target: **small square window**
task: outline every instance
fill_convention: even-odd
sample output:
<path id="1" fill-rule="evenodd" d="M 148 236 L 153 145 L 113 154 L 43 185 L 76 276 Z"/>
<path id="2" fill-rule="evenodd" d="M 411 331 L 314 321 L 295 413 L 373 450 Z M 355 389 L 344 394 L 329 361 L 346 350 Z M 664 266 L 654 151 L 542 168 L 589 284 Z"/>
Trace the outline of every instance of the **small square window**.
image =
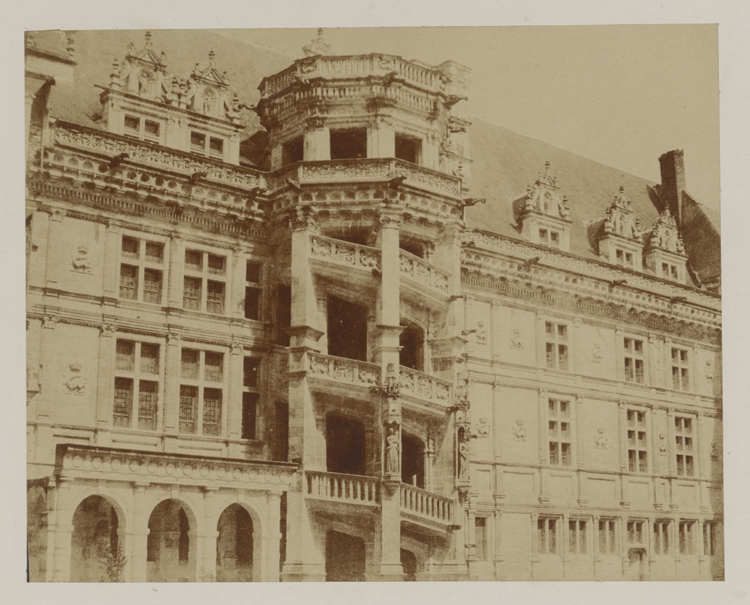
<path id="1" fill-rule="evenodd" d="M 148 262 L 161 264 L 163 260 L 163 244 L 155 242 L 146 242 L 145 253 L 147 263 Z"/>
<path id="2" fill-rule="evenodd" d="M 152 139 L 159 140 L 160 127 L 159 123 L 147 120 L 146 119 L 144 126 L 144 134 L 146 139 Z"/>
<path id="3" fill-rule="evenodd" d="M 202 253 L 198 251 L 192 250 L 186 250 L 185 255 L 185 264 L 187 269 L 194 271 L 202 271 Z"/>
<path id="4" fill-rule="evenodd" d="M 212 157 L 221 158 L 223 157 L 224 143 L 222 139 L 211 137 L 209 143 L 209 153 Z"/>
<path id="5" fill-rule="evenodd" d="M 200 133 L 196 132 L 191 132 L 190 145 L 191 143 L 191 151 L 197 152 L 202 154 L 205 153 L 205 148 L 206 138 L 205 134 Z"/>
<path id="6" fill-rule="evenodd" d="M 135 136 L 138 136 L 139 131 L 140 127 L 140 119 L 136 117 L 126 115 L 124 119 L 124 124 L 126 131 L 134 131 Z M 132 136 L 133 133 L 128 133 Z"/>
<path id="7" fill-rule="evenodd" d="M 127 258 L 138 259 L 139 257 L 139 240 L 134 238 L 128 237 L 123 237 L 122 242 L 122 256 Z"/>
<path id="8" fill-rule="evenodd" d="M 219 275 L 223 275 L 225 272 L 225 257 L 208 254 L 208 272 L 214 274 Z"/>

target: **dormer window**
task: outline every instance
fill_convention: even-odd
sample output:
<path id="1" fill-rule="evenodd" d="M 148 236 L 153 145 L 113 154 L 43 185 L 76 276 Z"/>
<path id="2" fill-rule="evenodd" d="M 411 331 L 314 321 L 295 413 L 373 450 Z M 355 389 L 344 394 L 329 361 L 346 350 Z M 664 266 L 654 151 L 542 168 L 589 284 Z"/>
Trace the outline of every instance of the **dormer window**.
<path id="1" fill-rule="evenodd" d="M 540 244 L 560 249 L 560 232 L 558 231 L 547 229 L 539 229 L 539 242 Z"/>
<path id="2" fill-rule="evenodd" d="M 616 264 L 624 267 L 633 268 L 634 266 L 633 261 L 634 257 L 633 253 L 625 251 L 621 249 L 616 249 Z"/>
<path id="3" fill-rule="evenodd" d="M 160 139 L 161 127 L 160 123 L 152 120 L 142 119 L 138 117 L 126 114 L 124 117 L 124 123 L 123 134 L 140 140 L 144 140 L 149 142 L 160 143 Z"/>
<path id="4" fill-rule="evenodd" d="M 192 131 L 190 141 L 190 151 L 196 154 L 222 160 L 224 159 L 224 140 L 220 138 L 208 136 L 200 132 Z"/>
<path id="5" fill-rule="evenodd" d="M 679 275 L 677 265 L 671 263 L 663 262 L 662 267 L 661 276 L 666 279 L 679 280 Z"/>

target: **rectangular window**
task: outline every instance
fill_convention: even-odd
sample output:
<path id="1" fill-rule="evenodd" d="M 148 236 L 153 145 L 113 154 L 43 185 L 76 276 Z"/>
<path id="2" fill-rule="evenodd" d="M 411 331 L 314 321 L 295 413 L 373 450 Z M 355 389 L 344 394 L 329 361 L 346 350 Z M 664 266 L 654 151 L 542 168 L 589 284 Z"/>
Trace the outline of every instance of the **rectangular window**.
<path id="1" fill-rule="evenodd" d="M 124 115 L 124 123 L 123 134 L 130 137 L 154 143 L 160 143 L 160 133 L 161 127 L 160 123 L 152 120 L 145 119 L 143 120 L 135 116 L 129 115 Z"/>
<path id="2" fill-rule="evenodd" d="M 569 553 L 572 555 L 583 555 L 587 554 L 587 521 L 579 519 L 570 519 L 568 528 L 569 536 Z"/>
<path id="3" fill-rule="evenodd" d="M 624 338 L 624 359 L 625 381 L 634 383 L 641 384 L 645 383 L 644 370 L 644 341 L 632 338 Z"/>
<path id="4" fill-rule="evenodd" d="M 680 554 L 685 555 L 695 555 L 695 542 L 694 535 L 695 521 L 683 521 L 685 520 L 679 522 L 678 528 L 679 536 L 679 546 Z"/>
<path id="5" fill-rule="evenodd" d="M 179 429 L 181 433 L 217 436 L 221 434 L 224 376 L 224 353 L 182 348 L 181 353 L 180 384 L 180 408 Z"/>
<path id="6" fill-rule="evenodd" d="M 644 522 L 642 521 L 628 521 L 627 526 L 628 542 L 631 544 L 643 544 L 644 540 L 643 530 Z"/>
<path id="7" fill-rule="evenodd" d="M 552 247 L 556 248 L 560 248 L 560 232 L 554 230 L 550 230 L 541 228 L 539 230 L 539 243 L 543 245 Z"/>
<path id="8" fill-rule="evenodd" d="M 568 348 L 567 341 L 568 329 L 567 325 L 550 322 L 545 322 L 545 331 L 546 361 L 547 368 L 556 369 L 567 371 L 569 369 L 568 358 Z"/>
<path id="9" fill-rule="evenodd" d="M 164 243 L 150 241 L 123 235 L 121 245 L 121 258 L 124 262 L 120 266 L 120 282 L 119 295 L 121 299 L 136 300 L 152 304 L 162 304 L 163 269 L 164 257 Z"/>
<path id="10" fill-rule="evenodd" d="M 572 434 L 570 416 L 570 403 L 566 401 L 551 399 L 548 402 L 548 427 L 549 449 L 550 465 L 571 466 L 572 462 L 571 436 Z"/>
<path id="11" fill-rule="evenodd" d="M 694 450 L 693 431 L 693 423 L 692 418 L 687 417 L 675 416 L 675 441 L 676 463 L 677 476 L 694 476 L 694 459 L 693 454 Z"/>
<path id="12" fill-rule="evenodd" d="M 285 329 L 291 326 L 291 286 L 282 284 L 278 286 L 276 293 L 276 344 L 284 346 L 289 346 L 290 342 L 290 338 Z"/>
<path id="13" fill-rule="evenodd" d="M 648 442 L 647 437 L 646 412 L 635 410 L 627 410 L 627 442 L 629 471 L 644 473 L 648 472 Z"/>
<path id="14" fill-rule="evenodd" d="M 124 339 L 117 339 L 115 355 L 115 382 L 114 417 L 113 422 L 114 426 L 126 428 L 137 428 L 143 430 L 155 430 L 157 426 L 157 418 L 160 364 L 160 345 L 152 343 L 145 343 Z M 137 392 L 137 409 L 134 410 L 134 398 Z"/>
<path id="15" fill-rule="evenodd" d="M 666 555 L 670 553 L 669 535 L 670 521 L 656 521 L 654 524 L 654 554 L 659 555 Z"/>
<path id="16" fill-rule="evenodd" d="M 616 554 L 616 530 L 615 526 L 616 520 L 599 520 L 599 554 L 603 555 L 612 554 Z"/>
<path id="17" fill-rule="evenodd" d="M 538 521 L 537 531 L 538 543 L 538 551 L 540 555 L 554 555 L 558 553 L 557 546 L 557 519 L 553 518 L 540 518 Z"/>
<path id="18" fill-rule="evenodd" d="M 183 309 L 202 311 L 221 315 L 225 314 L 225 300 L 227 288 L 226 281 L 226 257 L 196 250 L 185 250 L 185 272 L 183 292 Z"/>
<path id="19" fill-rule="evenodd" d="M 486 518 L 480 517 L 475 517 L 475 558 L 479 561 L 485 561 L 488 559 L 487 536 L 487 527 Z"/>
<path id="20" fill-rule="evenodd" d="M 190 152 L 199 155 L 205 156 L 216 159 L 224 160 L 224 139 L 218 137 L 208 136 L 206 134 L 194 131 L 191 131 L 190 140 Z"/>
<path id="21" fill-rule="evenodd" d="M 256 439 L 256 425 L 257 409 L 259 397 L 259 381 L 260 359 L 252 357 L 245 357 L 243 371 L 243 389 L 242 412 L 242 439 Z"/>
<path id="22" fill-rule="evenodd" d="M 248 261 L 246 265 L 245 311 L 245 318 L 255 320 L 260 320 L 261 282 L 261 264 L 259 263 Z"/>
<path id="23" fill-rule="evenodd" d="M 330 154 L 331 160 L 352 159 L 361 159 L 367 157 L 367 134 L 366 130 L 353 130 L 351 131 L 330 131 Z"/>
<path id="24" fill-rule="evenodd" d="M 419 164 L 421 153 L 421 148 L 422 144 L 420 139 L 396 133 L 395 138 L 395 157 L 398 159 L 416 164 Z"/>
<path id="25" fill-rule="evenodd" d="M 284 144 L 282 154 L 282 166 L 286 166 L 298 162 L 303 161 L 304 157 L 304 144 L 303 137 L 300 136 Z"/>
<path id="26" fill-rule="evenodd" d="M 206 138 L 205 134 L 200 133 L 196 132 L 191 132 L 190 141 L 190 148 L 191 152 L 203 155 L 205 155 Z"/>
<path id="27" fill-rule="evenodd" d="M 671 348 L 671 355 L 672 361 L 671 365 L 672 369 L 673 389 L 681 391 L 689 391 L 689 371 L 688 350 L 677 348 Z"/>
<path id="28" fill-rule="evenodd" d="M 703 527 L 704 555 L 708 556 L 712 556 L 716 555 L 716 528 L 714 522 L 704 522 Z"/>

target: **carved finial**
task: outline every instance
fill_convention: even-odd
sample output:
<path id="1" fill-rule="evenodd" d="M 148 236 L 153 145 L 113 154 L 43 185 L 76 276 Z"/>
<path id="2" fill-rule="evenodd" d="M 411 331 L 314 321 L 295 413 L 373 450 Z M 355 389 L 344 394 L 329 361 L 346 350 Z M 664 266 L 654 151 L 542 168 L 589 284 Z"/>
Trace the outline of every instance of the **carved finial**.
<path id="1" fill-rule="evenodd" d="M 323 34 L 323 28 L 319 28 L 317 31 L 317 38 L 311 41 L 311 43 L 303 47 L 303 52 L 307 58 L 308 57 L 322 55 L 331 55 L 331 47 L 324 41 Z"/>
<path id="2" fill-rule="evenodd" d="M 545 163 L 545 176 L 547 176 L 551 165 L 549 161 L 547 160 Z"/>
<path id="3" fill-rule="evenodd" d="M 152 48 L 152 35 L 150 31 L 146 31 L 145 36 L 145 47 L 149 49 Z"/>
<path id="4" fill-rule="evenodd" d="M 210 67 L 215 67 L 215 55 L 216 57 L 214 50 L 210 50 L 209 55 L 209 63 Z"/>
<path id="5" fill-rule="evenodd" d="M 619 192 L 621 195 L 624 194 L 624 187 L 622 184 L 619 189 Z"/>
<path id="6" fill-rule="evenodd" d="M 75 43 L 74 32 L 67 32 L 66 37 L 66 51 L 71 59 L 75 54 Z"/>
<path id="7" fill-rule="evenodd" d="M 36 32 L 31 31 L 27 31 L 25 37 L 26 46 L 32 48 L 36 47 Z"/>

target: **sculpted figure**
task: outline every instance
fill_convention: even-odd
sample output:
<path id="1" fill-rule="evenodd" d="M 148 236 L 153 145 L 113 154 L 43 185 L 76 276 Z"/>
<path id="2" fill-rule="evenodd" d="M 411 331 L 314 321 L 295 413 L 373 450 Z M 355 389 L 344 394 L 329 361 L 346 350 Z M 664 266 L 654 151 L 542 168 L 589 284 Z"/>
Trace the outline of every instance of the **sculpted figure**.
<path id="1" fill-rule="evenodd" d="M 400 445 L 398 436 L 395 433 L 395 429 L 392 427 L 388 429 L 388 435 L 386 439 L 386 459 L 387 463 L 386 467 L 389 474 L 399 474 Z"/>

